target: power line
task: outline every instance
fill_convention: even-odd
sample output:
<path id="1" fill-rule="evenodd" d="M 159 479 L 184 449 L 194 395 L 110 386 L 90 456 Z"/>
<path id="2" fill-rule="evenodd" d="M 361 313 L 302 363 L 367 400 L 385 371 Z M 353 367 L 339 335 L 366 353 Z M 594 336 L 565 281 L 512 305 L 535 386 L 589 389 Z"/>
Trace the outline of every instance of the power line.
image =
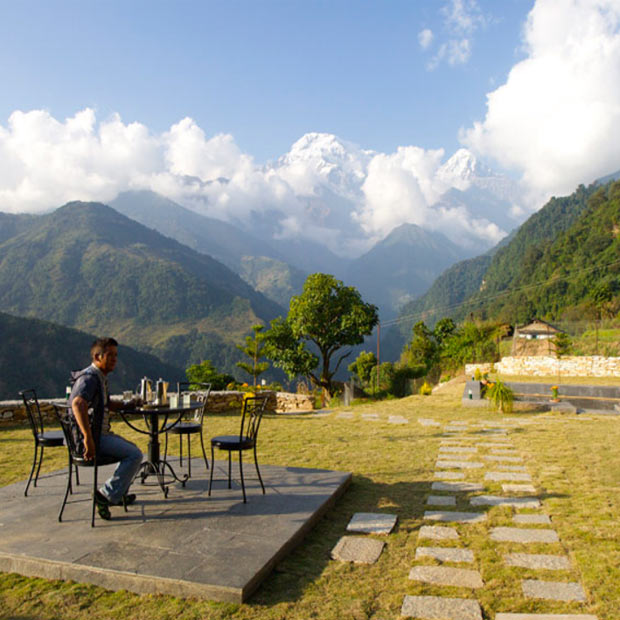
<path id="1" fill-rule="evenodd" d="M 547 280 L 506 290 L 496 294 L 485 297 L 465 300 L 456 304 L 428 309 L 419 313 L 396 318 L 381 323 L 382 327 L 391 326 L 418 318 L 422 318 L 428 314 L 444 312 L 475 303 L 484 303 L 508 295 L 522 291 L 536 288 L 546 286 L 552 283 L 574 277 L 579 274 L 610 267 L 616 265 L 620 265 L 620 259 L 607 264 L 583 268 L 569 273 L 562 276 L 559 275 L 553 276 Z"/>

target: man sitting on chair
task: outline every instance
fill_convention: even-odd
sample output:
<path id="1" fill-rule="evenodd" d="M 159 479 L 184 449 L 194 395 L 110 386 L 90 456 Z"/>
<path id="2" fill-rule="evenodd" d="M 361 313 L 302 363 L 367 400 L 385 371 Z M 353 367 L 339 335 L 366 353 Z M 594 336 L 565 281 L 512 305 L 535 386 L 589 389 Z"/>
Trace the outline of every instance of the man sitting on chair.
<path id="1" fill-rule="evenodd" d="M 128 489 L 139 469 L 143 458 L 141 450 L 133 443 L 111 432 L 109 416 L 110 410 L 118 409 L 122 405 L 110 401 L 108 389 L 107 375 L 115 369 L 118 355 L 118 342 L 112 338 L 99 338 L 92 343 L 91 352 L 92 364 L 83 370 L 72 373 L 73 385 L 69 401 L 73 415 L 72 420 L 73 432 L 77 445 L 82 446 L 85 459 L 92 460 L 97 454 L 101 460 L 107 457 L 118 459 L 118 464 L 113 474 L 96 493 L 96 502 L 99 515 L 106 520 L 111 518 L 109 506 L 132 504 L 136 498 L 135 494 L 127 494 Z"/>

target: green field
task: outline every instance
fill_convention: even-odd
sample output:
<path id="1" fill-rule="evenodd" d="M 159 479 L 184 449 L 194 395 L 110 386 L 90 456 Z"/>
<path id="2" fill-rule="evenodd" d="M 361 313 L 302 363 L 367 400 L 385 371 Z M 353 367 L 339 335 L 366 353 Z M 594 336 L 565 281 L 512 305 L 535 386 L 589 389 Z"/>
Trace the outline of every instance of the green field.
<path id="1" fill-rule="evenodd" d="M 473 551 L 486 586 L 477 591 L 427 585 L 407 579 L 410 568 L 418 563 L 435 564 L 435 560 L 414 560 L 416 546 L 442 544 L 418 538 L 442 431 L 419 424 L 417 418 L 432 418 L 440 422 L 493 420 L 500 422 L 508 418 L 487 410 L 461 407 L 462 384 L 451 384 L 429 397 L 418 396 L 353 407 L 353 420 L 338 419 L 336 410 L 330 415 L 268 416 L 263 423 L 259 458 L 262 463 L 353 471 L 353 484 L 302 544 L 275 569 L 247 604 L 236 605 L 107 591 L 93 586 L 26 578 L 0 573 L 0 618 L 151 619 L 283 619 L 398 619 L 404 595 L 444 595 L 479 599 L 486 620 L 492 620 L 498 611 L 530 613 L 590 613 L 602 620 L 617 620 L 620 603 L 620 418 L 611 416 L 582 416 L 538 413 L 512 414 L 519 421 L 511 434 L 527 466 L 562 543 L 525 549 L 489 540 L 489 527 L 513 525 L 511 509 L 498 507 L 490 509 L 488 523 L 457 525 L 464 546 Z M 344 564 L 329 560 L 329 552 L 343 534 L 353 512 L 395 512 L 400 520 L 379 561 L 373 566 Z M 30 469 L 31 435 L 26 427 L 2 426 L 0 430 L 0 479 L 4 485 L 24 479 Z M 520 579 L 531 578 L 581 582 L 587 595 L 587 604 L 530 600 L 521 596 Z M 500 554 L 507 550 L 569 555 L 571 570 L 543 574 L 505 565 Z M 207 434 L 212 435 L 231 429 L 232 414 L 208 415 Z M 44 465 L 48 471 L 66 466 L 63 451 L 48 451 Z M 402 415 L 410 421 L 407 425 L 388 424 L 388 415 Z M 362 420 L 363 412 L 379 413 L 380 421 Z M 501 486 L 493 482 L 489 492 L 501 493 Z M 481 480 L 483 473 L 475 473 L 467 479 Z M 466 509 L 469 504 L 459 503 L 456 509 Z"/>

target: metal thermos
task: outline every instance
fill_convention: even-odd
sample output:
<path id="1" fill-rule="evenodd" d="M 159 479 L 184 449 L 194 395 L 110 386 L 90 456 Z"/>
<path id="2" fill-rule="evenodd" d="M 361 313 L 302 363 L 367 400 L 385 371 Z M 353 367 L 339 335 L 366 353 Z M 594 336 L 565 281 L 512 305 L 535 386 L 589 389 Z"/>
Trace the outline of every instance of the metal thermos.
<path id="1" fill-rule="evenodd" d="M 141 380 L 138 391 L 140 398 L 143 402 L 147 402 L 151 399 L 152 391 L 152 382 L 149 378 L 145 376 Z"/>

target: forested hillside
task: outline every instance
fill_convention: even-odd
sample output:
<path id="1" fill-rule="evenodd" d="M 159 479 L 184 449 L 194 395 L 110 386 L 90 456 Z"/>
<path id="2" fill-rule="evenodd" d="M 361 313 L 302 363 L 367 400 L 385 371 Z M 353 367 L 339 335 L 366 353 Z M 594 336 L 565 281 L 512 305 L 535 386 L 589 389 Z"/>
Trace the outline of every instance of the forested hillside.
<path id="1" fill-rule="evenodd" d="M 37 319 L 27 319 L 0 313 L 0 369 L 0 400 L 19 399 L 18 391 L 35 387 L 40 397 L 63 397 L 71 370 L 81 369 L 90 363 L 90 346 L 96 336 Z M 139 352 L 122 344 L 119 348 L 119 359 L 116 369 L 109 377 L 111 390 L 116 393 L 129 389 L 135 389 L 141 377 L 145 375 L 155 379 L 162 377 L 172 382 L 185 378 L 184 371 L 162 362 L 154 356 Z"/>

